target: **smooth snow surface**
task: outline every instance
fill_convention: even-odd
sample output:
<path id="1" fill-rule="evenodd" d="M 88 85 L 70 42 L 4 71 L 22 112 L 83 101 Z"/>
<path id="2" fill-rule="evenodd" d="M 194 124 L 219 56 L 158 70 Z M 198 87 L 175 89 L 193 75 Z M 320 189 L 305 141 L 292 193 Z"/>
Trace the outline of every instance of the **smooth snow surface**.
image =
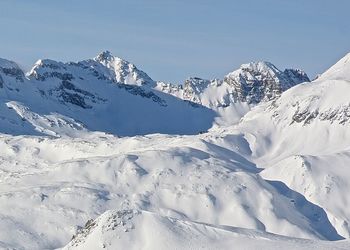
<path id="1" fill-rule="evenodd" d="M 27 75 L 13 62 L 0 59 L 0 249 L 238 249 L 350 249 L 350 205 L 350 103 L 347 96 L 350 90 L 346 57 L 312 83 L 300 83 L 307 76 L 300 70 L 279 71 L 274 65 L 265 62 L 246 64 L 223 80 L 210 81 L 191 77 L 182 87 L 156 82 L 132 64 L 113 56 L 107 51 L 94 58 L 76 63 L 62 63 L 47 59 L 38 61 Z"/>
<path id="2" fill-rule="evenodd" d="M 70 243 L 64 250 L 73 249 L 115 249 L 115 245 L 122 249 L 184 249 L 182 250 L 196 249 L 274 249 L 278 250 L 283 249 L 347 249 L 350 245 L 348 242 L 339 242 L 335 243 L 307 240 L 284 237 L 252 230 L 237 228 L 226 226 L 217 226 L 165 217 L 150 212 L 135 210 L 122 210 L 120 211 L 107 211 L 95 221 L 90 221 L 86 226 Z"/>
<path id="3" fill-rule="evenodd" d="M 319 79 L 326 80 L 345 80 L 350 81 L 350 53 L 347 54 L 347 55 L 340 60 L 334 65 L 319 77 Z"/>

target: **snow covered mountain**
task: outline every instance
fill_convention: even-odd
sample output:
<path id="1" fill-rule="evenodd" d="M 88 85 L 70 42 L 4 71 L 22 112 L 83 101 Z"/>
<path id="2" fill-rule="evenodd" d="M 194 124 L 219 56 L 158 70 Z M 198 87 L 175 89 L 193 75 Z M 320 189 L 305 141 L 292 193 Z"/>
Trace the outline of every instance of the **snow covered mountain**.
<path id="1" fill-rule="evenodd" d="M 186 100 L 212 108 L 228 107 L 238 102 L 245 102 L 249 104 L 256 104 L 262 101 L 267 101 L 278 98 L 284 91 L 300 83 L 310 81 L 306 73 L 300 70 L 288 69 L 282 71 L 278 69 L 272 64 L 268 62 L 255 62 L 241 65 L 240 69 L 234 71 L 225 76 L 223 80 L 216 79 L 211 81 L 195 77 L 187 79 L 183 86 L 173 86 L 170 84 L 159 83 L 158 88 L 162 91 L 171 94 Z"/>
<path id="2" fill-rule="evenodd" d="M 229 249 L 233 246 L 246 249 L 350 249 L 349 205 L 350 169 L 350 122 L 348 94 L 350 87 L 348 55 L 310 84 L 304 72 L 296 70 L 281 71 L 269 63 L 250 63 L 229 74 L 222 80 L 209 81 L 193 77 L 180 86 L 156 82 L 135 66 L 104 51 L 96 58 L 74 63 L 62 63 L 47 59 L 38 61 L 27 75 L 13 62 L 0 59 L 0 249 Z M 231 122 L 226 122 L 234 114 Z"/>
<path id="3" fill-rule="evenodd" d="M 349 159 L 350 118 L 350 104 L 347 94 L 350 90 L 349 55 L 347 55 L 317 79 L 311 83 L 299 85 L 283 93 L 281 97 L 275 101 L 258 106 L 245 116 L 237 129 L 246 136 L 253 152 L 253 161 L 266 170 L 260 172 L 263 178 L 284 183 L 291 189 L 302 194 L 313 203 L 325 209 L 327 216 L 339 234 L 346 238 L 350 237 L 350 214 L 347 209 L 350 199 L 349 193 L 344 191 L 350 186 L 349 177 L 350 170 L 348 166 Z"/>
<path id="4" fill-rule="evenodd" d="M 101 64 L 106 67 L 110 70 L 107 74 L 108 77 L 114 81 L 125 84 L 142 86 L 146 85 L 152 87 L 154 87 L 156 83 L 144 72 L 136 68 L 136 66 L 120 58 L 113 56 L 109 51 L 105 51 L 101 53 L 96 57 L 92 60 Z"/>
<path id="5" fill-rule="evenodd" d="M 170 95 L 152 89 L 153 81 L 144 73 L 131 64 L 118 58 L 112 57 L 107 51 L 93 59 L 74 63 L 64 63 L 46 59 L 38 61 L 26 76 L 14 63 L 2 60 L 2 91 L 0 101 L 5 124 L 0 132 L 19 134 L 46 134 L 56 136 L 68 135 L 73 136 L 86 131 L 99 131 L 122 135 L 132 135 L 153 133 L 182 134 L 195 134 L 210 128 L 216 114 L 207 108 L 200 106 L 194 106 Z M 181 121 L 186 120 L 186 125 Z"/>
<path id="6" fill-rule="evenodd" d="M 251 108 L 250 104 L 277 98 L 281 92 L 294 85 L 308 79 L 304 72 L 293 70 L 279 71 L 271 63 L 253 63 L 242 67 L 226 76 L 224 81 L 217 80 L 211 81 L 194 78 L 188 79 L 183 86 L 174 86 L 155 82 L 145 73 L 132 64 L 122 59 L 115 57 L 109 52 L 105 51 L 92 59 L 76 62 L 63 63 L 48 59 L 37 61 L 31 70 L 25 75 L 15 63 L 1 59 L 1 72 L 0 85 L 3 90 L 0 94 L 4 125 L 1 132 L 16 134 L 46 134 L 54 136 L 68 135 L 72 136 L 89 131 L 99 131 L 122 135 L 134 135 L 154 133 L 177 134 L 194 134 L 208 130 L 213 124 L 236 123 Z M 186 119 L 186 123 L 181 122 Z"/>
<path id="7" fill-rule="evenodd" d="M 268 62 L 256 62 L 258 63 L 243 64 L 240 69 L 229 74 L 225 77 L 224 81 L 233 86 L 237 93 L 238 100 L 250 103 L 258 103 L 264 100 L 270 100 L 275 99 L 280 96 L 282 92 L 300 83 L 310 81 L 307 75 L 302 70 L 287 69 L 283 72 L 278 69 L 272 64 Z"/>

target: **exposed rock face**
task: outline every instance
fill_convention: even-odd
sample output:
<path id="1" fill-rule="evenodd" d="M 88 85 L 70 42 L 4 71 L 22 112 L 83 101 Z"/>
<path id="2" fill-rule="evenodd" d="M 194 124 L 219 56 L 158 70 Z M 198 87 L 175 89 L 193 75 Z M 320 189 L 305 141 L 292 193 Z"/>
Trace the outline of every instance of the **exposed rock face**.
<path id="1" fill-rule="evenodd" d="M 119 58 L 112 56 L 109 51 L 103 52 L 93 59 L 77 62 L 62 63 L 47 59 L 43 60 L 39 60 L 28 74 L 29 79 L 34 79 L 42 82 L 46 82 L 47 86 L 42 85 L 41 91 L 42 95 L 57 99 L 63 103 L 70 103 L 85 109 L 90 109 L 95 103 L 100 104 L 107 101 L 105 98 L 90 90 L 85 86 L 90 82 L 97 82 L 101 81 L 116 84 L 130 93 L 134 95 L 138 95 L 152 100 L 162 106 L 166 106 L 166 102 L 151 91 L 141 87 L 148 87 L 155 83 L 149 76 L 132 64 Z"/>
<path id="2" fill-rule="evenodd" d="M 161 98 L 153 92 L 148 90 L 146 90 L 141 87 L 137 86 L 133 86 L 125 84 L 126 85 L 119 85 L 119 88 L 123 88 L 124 89 L 130 93 L 134 95 L 138 95 L 142 97 L 151 99 L 152 101 L 157 103 L 161 106 L 166 107 L 167 105 L 166 101 Z"/>
<path id="3" fill-rule="evenodd" d="M 0 88 L 3 88 L 4 84 L 4 81 L 2 77 L 1 76 L 0 74 Z"/>
<path id="4" fill-rule="evenodd" d="M 312 125 L 318 122 L 325 124 L 344 125 L 349 124 L 350 120 L 350 104 L 348 96 L 344 93 L 349 93 L 350 81 L 350 54 L 348 54 L 309 84 L 302 84 L 286 92 L 268 108 L 273 111 L 273 117 L 278 120 L 287 122 L 294 125 L 301 124 L 304 126 Z M 291 74 L 288 71 L 288 75 L 296 75 L 297 80 L 299 76 L 303 76 L 302 73 L 298 72 Z"/>
<path id="5" fill-rule="evenodd" d="M 23 82 L 24 80 L 24 74 L 17 64 L 11 61 L 3 59 L 0 58 L 0 88 L 3 88 L 5 84 L 5 78 L 8 78 L 16 80 L 14 81 Z"/>
<path id="6" fill-rule="evenodd" d="M 237 102 L 245 102 L 249 104 L 256 104 L 262 101 L 267 101 L 276 99 L 286 90 L 300 83 L 310 81 L 305 72 L 297 69 L 287 69 L 283 71 L 276 68 L 273 64 L 266 62 L 252 62 L 254 63 L 244 64 L 237 70 L 232 72 L 225 76 L 223 80 L 213 79 L 215 80 L 207 80 L 196 77 L 188 78 L 183 85 L 178 86 L 169 84 L 158 83 L 157 88 L 161 91 L 168 93 L 188 101 L 206 106 L 210 108 L 214 108 L 227 107 Z"/>
<path id="7" fill-rule="evenodd" d="M 181 98 L 183 94 L 183 85 L 179 85 L 158 81 L 155 88 L 160 91 L 165 93 L 170 94 L 177 97 Z"/>
<path id="8" fill-rule="evenodd" d="M 256 104 L 260 102 L 276 99 L 282 92 L 299 83 L 309 81 L 307 75 L 301 70 L 288 69 L 281 71 L 272 64 L 267 62 L 259 62 L 244 64 L 237 70 L 226 75 L 223 80 L 207 80 L 196 77 L 188 78 L 182 86 L 153 81 L 148 75 L 133 64 L 114 56 L 108 51 L 104 51 L 92 59 L 76 62 L 63 63 L 47 59 L 38 61 L 27 75 L 30 80 L 35 80 L 47 83 L 39 87 L 40 95 L 59 100 L 60 102 L 73 104 L 85 109 L 89 109 L 95 104 L 103 104 L 107 99 L 86 87 L 87 82 L 95 82 L 102 81 L 115 84 L 134 95 L 139 95 L 145 98 L 149 98 L 163 106 L 168 104 L 151 89 L 161 91 L 187 101 L 194 106 L 198 104 L 211 108 L 224 108 L 232 105 L 237 102 L 244 102 L 250 104 Z M 0 63 L 0 87 L 3 88 L 5 81 L 4 76 L 13 78 L 22 83 L 25 79 L 24 72 L 14 63 L 3 59 Z"/>
<path id="9" fill-rule="evenodd" d="M 302 70 L 288 69 L 281 71 L 272 64 L 268 62 L 256 62 L 254 63 L 244 64 L 237 70 L 227 75 L 223 80 L 234 88 L 237 100 L 252 103 L 258 103 L 262 101 L 272 100 L 280 96 L 282 92 L 300 83 L 310 81 L 307 75 Z"/>
<path id="10" fill-rule="evenodd" d="M 326 109 L 328 110 L 321 111 L 317 109 L 314 110 L 309 107 L 305 107 L 301 110 L 299 106 L 292 117 L 292 123 L 296 122 L 297 123 L 301 123 L 304 125 L 310 124 L 313 120 L 317 119 L 321 121 L 329 121 L 331 124 L 334 123 L 344 124 L 349 122 L 350 120 L 350 105 L 340 105 L 342 106 Z"/>
<path id="11" fill-rule="evenodd" d="M 136 217 L 141 216 L 141 211 L 134 209 L 127 210 L 123 210 L 119 211 L 115 210 L 111 210 L 106 212 L 95 220 L 91 220 L 87 221 L 84 227 L 78 230 L 77 234 L 73 235 L 72 239 L 67 248 L 68 249 L 72 247 L 77 247 L 83 245 L 88 239 L 94 231 L 99 230 L 103 233 L 114 233 L 121 234 L 129 232 L 135 229 L 134 221 Z"/>
<path id="12" fill-rule="evenodd" d="M 200 94 L 204 92 L 207 87 L 209 86 L 211 82 L 208 80 L 203 79 L 196 77 L 192 78 L 190 78 L 185 81 L 183 89 L 184 89 L 183 95 L 183 99 L 193 102 L 201 104 L 201 102 L 199 96 Z"/>
<path id="13" fill-rule="evenodd" d="M 85 80 L 84 79 L 85 75 L 90 75 L 97 78 L 98 81 L 98 76 L 94 75 L 92 70 L 86 67 L 82 67 L 82 64 L 78 63 L 62 63 L 46 59 L 44 60 L 39 60 L 28 74 L 29 79 L 33 80 L 34 79 L 43 83 L 39 85 L 41 95 L 46 97 L 56 99 L 63 103 L 69 103 L 80 107 L 84 109 L 87 109 L 91 108 L 93 103 L 100 103 L 104 101 L 104 99 L 82 88 L 75 86 Z"/>
<path id="14" fill-rule="evenodd" d="M 286 77 L 286 80 L 290 80 L 291 83 L 293 83 L 295 84 L 289 87 L 291 87 L 297 84 L 304 82 L 309 82 L 310 80 L 306 73 L 303 71 L 299 69 L 285 69 L 284 72 L 283 72 Z"/>
<path id="15" fill-rule="evenodd" d="M 17 81 L 19 81 L 23 82 L 24 74 L 22 70 L 18 68 L 3 68 L 1 69 L 4 74 L 8 76 L 16 78 Z"/>

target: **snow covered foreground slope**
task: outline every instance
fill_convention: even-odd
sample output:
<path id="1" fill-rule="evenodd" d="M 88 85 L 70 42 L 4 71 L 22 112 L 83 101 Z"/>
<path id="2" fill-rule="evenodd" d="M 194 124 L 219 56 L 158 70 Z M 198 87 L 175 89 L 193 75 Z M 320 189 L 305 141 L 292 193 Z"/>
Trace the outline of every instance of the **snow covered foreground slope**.
<path id="1" fill-rule="evenodd" d="M 309 249 L 313 248 L 322 249 L 348 249 L 350 245 L 348 242 L 340 242 L 334 243 L 284 237 L 252 230 L 223 226 L 216 226 L 160 216 L 156 214 L 144 211 L 134 210 L 127 210 L 115 211 L 106 212 L 95 221 L 89 221 L 84 228 L 80 231 L 64 249 L 114 249 L 117 247 L 120 249 L 181 249 L 185 250 L 192 249 L 268 249 Z"/>
<path id="2" fill-rule="evenodd" d="M 109 136 L 92 135 L 87 139 L 54 139 L 38 137 L 18 137 L 4 136 L 0 139 L 2 152 L 1 160 L 0 229 L 0 240 L 4 245 L 18 249 L 53 249 L 65 245 L 87 221 L 98 216 L 109 209 L 126 210 L 133 209 L 149 211 L 159 215 L 188 221 L 246 228 L 301 238 L 332 240 L 341 239 L 329 221 L 323 209 L 306 200 L 296 192 L 284 193 L 257 175 L 258 170 L 255 165 L 240 155 L 248 152 L 244 138 L 234 135 L 230 139 L 238 148 L 230 149 L 219 146 L 209 141 L 215 138 L 209 135 L 195 136 L 169 136 L 159 135 L 125 138 L 116 138 Z M 217 144 L 224 138 L 218 136 Z"/>
<path id="3" fill-rule="evenodd" d="M 348 189 L 349 131 L 346 111 L 348 80 L 336 77 L 324 78 L 292 88 L 270 102 L 262 102 L 245 115 L 239 124 L 213 127 L 207 133 L 184 135 L 148 134 L 144 131 L 139 136 L 119 137 L 101 132 L 92 132 L 87 116 L 100 106 L 105 92 L 119 91 L 123 101 L 142 100 L 134 107 L 153 108 L 150 102 L 161 106 L 162 102 L 151 94 L 142 96 L 148 90 L 167 102 L 173 99 L 177 108 L 188 107 L 198 116 L 197 106 L 155 91 L 153 82 L 140 80 L 133 66 L 114 59 L 102 64 L 95 61 L 108 59 L 108 55 L 75 64 L 62 64 L 50 61 L 40 62 L 27 77 L 15 68 L 1 73 L 4 84 L 0 92 L 4 101 L 0 126 L 9 132 L 0 136 L 0 247 L 7 249 L 104 249 L 257 249 L 350 249 L 349 238 Z M 107 90 L 95 90 L 96 83 L 110 85 Z M 217 109 L 199 106 L 204 110 L 220 115 Z M 127 84 L 112 81 L 119 74 L 119 79 L 129 79 Z M 27 101 L 26 93 L 38 93 L 33 100 Z M 78 121 L 72 118 L 79 115 L 84 119 Z M 4 68 L 13 66 L 6 61 Z M 51 133 L 58 138 L 44 136 Z M 55 112 L 44 113 L 55 108 Z"/>

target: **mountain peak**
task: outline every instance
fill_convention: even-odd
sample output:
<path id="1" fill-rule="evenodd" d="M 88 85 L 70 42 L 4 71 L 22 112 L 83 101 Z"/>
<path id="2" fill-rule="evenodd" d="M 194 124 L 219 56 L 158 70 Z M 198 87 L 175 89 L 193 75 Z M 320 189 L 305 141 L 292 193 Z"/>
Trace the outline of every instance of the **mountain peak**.
<path id="1" fill-rule="evenodd" d="M 38 60 L 37 60 L 33 67 L 33 68 L 40 67 L 46 67 L 55 68 L 59 68 L 63 67 L 64 63 L 49 59 L 40 59 Z"/>
<path id="2" fill-rule="evenodd" d="M 110 51 L 106 50 L 104 51 L 103 51 L 97 55 L 94 59 L 99 62 L 103 62 L 110 61 L 114 60 L 114 57 Z"/>
<path id="3" fill-rule="evenodd" d="M 245 64 L 242 64 L 240 68 L 228 74 L 223 80 L 235 89 L 236 97 L 238 100 L 250 103 L 258 103 L 263 100 L 272 100 L 279 96 L 284 91 L 300 83 L 310 81 L 306 74 L 303 71 L 291 69 L 287 69 L 284 71 L 279 70 L 276 66 L 269 62 L 263 61 L 258 61 Z"/>
<path id="4" fill-rule="evenodd" d="M 49 59 L 40 59 L 36 61 L 36 62 L 29 72 L 26 73 L 26 76 L 30 78 L 32 77 L 43 80 L 45 77 L 44 75 L 52 74 L 52 72 L 59 72 L 66 71 L 66 64 L 64 63 Z"/>
<path id="5" fill-rule="evenodd" d="M 234 103 L 241 102 L 249 104 L 256 104 L 262 101 L 269 101 L 278 98 L 282 92 L 300 83 L 310 81 L 308 77 L 304 71 L 297 69 L 285 69 L 283 72 L 271 63 L 266 61 L 257 61 L 240 65 L 240 68 L 226 75 L 223 80 L 218 79 L 208 80 L 197 77 L 191 77 L 186 79 L 183 85 L 179 88 L 169 85 L 158 85 L 160 90 L 189 101 L 212 108 L 218 108 L 227 107 Z"/>
<path id="6" fill-rule="evenodd" d="M 113 56 L 110 51 L 107 50 L 102 52 L 94 58 L 94 62 L 95 61 L 99 63 L 108 68 L 113 76 L 117 82 L 130 85 L 140 85 L 138 86 L 144 85 L 155 86 L 155 82 L 144 72 L 140 70 L 133 64 L 121 58 Z"/>
<path id="7" fill-rule="evenodd" d="M 135 67 L 133 64 L 119 57 L 114 56 L 110 51 L 106 50 L 99 53 L 95 58 L 94 56 L 93 60 L 102 64 L 108 67 L 109 66 L 116 64 L 123 65 L 121 64 L 128 65 L 132 65 L 130 66 Z"/>
<path id="8" fill-rule="evenodd" d="M 280 73 L 281 72 L 276 66 L 269 62 L 265 61 L 253 61 L 255 62 L 245 63 L 247 64 L 242 64 L 239 69 L 233 71 L 228 74 L 227 74 L 225 78 L 242 78 L 242 76 L 246 76 L 244 78 L 248 77 L 249 78 L 259 75 L 260 77 L 263 76 L 270 75 L 268 76 L 274 77 Z"/>
<path id="9" fill-rule="evenodd" d="M 269 62 L 265 61 L 254 61 L 256 62 L 251 62 L 246 64 L 242 64 L 240 67 L 240 69 L 244 70 L 248 69 L 261 72 L 262 71 L 271 70 L 275 71 L 279 71 L 276 67 L 276 66 Z"/>

